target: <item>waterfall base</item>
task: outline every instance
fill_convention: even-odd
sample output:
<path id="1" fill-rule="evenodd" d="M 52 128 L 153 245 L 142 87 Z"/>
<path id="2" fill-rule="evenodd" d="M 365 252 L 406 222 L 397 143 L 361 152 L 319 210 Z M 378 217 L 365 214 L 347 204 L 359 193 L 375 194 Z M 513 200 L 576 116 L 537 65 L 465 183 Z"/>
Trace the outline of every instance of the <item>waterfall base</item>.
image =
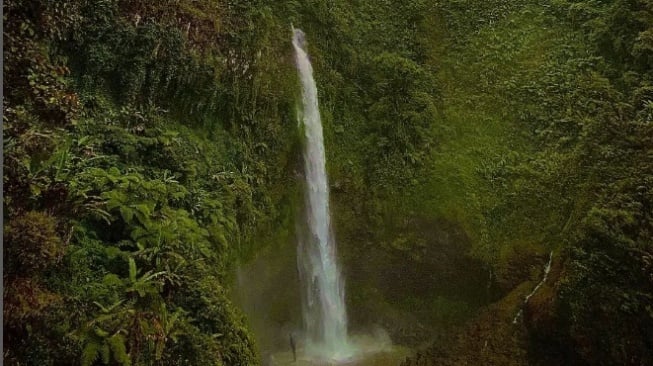
<path id="1" fill-rule="evenodd" d="M 300 345 L 296 351 L 296 362 L 291 351 L 279 352 L 270 355 L 263 361 L 263 365 L 270 366 L 337 366 L 341 365 L 352 366 L 395 366 L 401 363 L 404 359 L 412 354 L 411 350 L 405 347 L 392 345 L 388 339 L 379 338 L 378 336 L 361 335 L 349 337 L 353 350 L 350 356 L 336 359 L 332 359 L 316 358 L 311 351 L 307 350 Z"/>

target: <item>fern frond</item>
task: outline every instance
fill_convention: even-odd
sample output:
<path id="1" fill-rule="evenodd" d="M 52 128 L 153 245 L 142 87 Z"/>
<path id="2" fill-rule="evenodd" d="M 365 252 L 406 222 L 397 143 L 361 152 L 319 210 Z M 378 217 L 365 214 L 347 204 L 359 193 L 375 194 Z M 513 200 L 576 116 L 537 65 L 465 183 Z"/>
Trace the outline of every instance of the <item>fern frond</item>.
<path id="1" fill-rule="evenodd" d="M 93 341 L 89 341 L 84 348 L 82 353 L 81 364 L 83 366 L 91 366 L 96 361 L 100 349 L 100 345 Z"/>

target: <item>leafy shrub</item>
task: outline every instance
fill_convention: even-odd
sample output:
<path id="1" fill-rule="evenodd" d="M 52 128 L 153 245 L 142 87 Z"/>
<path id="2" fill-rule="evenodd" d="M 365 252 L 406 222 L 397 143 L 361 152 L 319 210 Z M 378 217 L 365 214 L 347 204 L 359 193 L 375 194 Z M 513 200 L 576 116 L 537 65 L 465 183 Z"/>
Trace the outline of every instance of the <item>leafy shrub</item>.
<path id="1" fill-rule="evenodd" d="M 10 273 L 15 275 L 34 274 L 46 269 L 61 259 L 65 251 L 64 243 L 57 233 L 57 225 L 54 218 L 42 212 L 30 211 L 23 215 L 13 218 L 5 228 L 4 254 L 7 259 L 5 273 Z"/>

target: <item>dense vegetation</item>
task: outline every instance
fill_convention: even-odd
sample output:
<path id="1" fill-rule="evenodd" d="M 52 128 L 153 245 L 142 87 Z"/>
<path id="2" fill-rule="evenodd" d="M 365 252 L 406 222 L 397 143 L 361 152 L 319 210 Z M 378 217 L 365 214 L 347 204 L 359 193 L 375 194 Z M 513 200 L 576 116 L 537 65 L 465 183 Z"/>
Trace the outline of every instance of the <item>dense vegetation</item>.
<path id="1" fill-rule="evenodd" d="M 306 32 L 320 94 L 336 231 L 348 282 L 348 301 L 354 326 L 380 322 L 397 342 L 413 345 L 432 340 L 434 345 L 406 364 L 535 364 L 644 365 L 653 363 L 653 3 L 646 0 L 528 0 L 358 1 L 58 0 L 9 0 L 4 3 L 3 137 L 4 145 L 4 362 L 16 365 L 118 364 L 205 365 L 256 365 L 258 349 L 247 324 L 227 293 L 233 267 L 282 242 L 292 244 L 301 148 L 295 113 L 298 91 L 289 38 L 291 22 Z M 553 252 L 553 267 L 547 282 L 523 308 L 523 323 L 512 324 L 524 297 L 539 280 L 549 252 Z"/>
<path id="2" fill-rule="evenodd" d="M 165 2 L 154 5 L 147 1 L 7 1 L 5 5 L 4 173 L 5 267 L 4 272 L 5 362 L 16 364 L 67 364 L 76 359 L 82 364 L 254 364 L 256 351 L 240 317 L 227 298 L 224 279 L 231 262 L 248 251 L 244 243 L 254 230 L 281 215 L 273 206 L 288 194 L 274 189 L 282 186 L 293 135 L 292 99 L 294 84 L 288 64 L 260 63 L 260 59 L 274 59 L 283 50 L 264 38 L 281 32 L 271 27 L 259 35 L 244 32 L 255 24 L 264 30 L 265 14 L 258 14 L 255 6 Z"/>

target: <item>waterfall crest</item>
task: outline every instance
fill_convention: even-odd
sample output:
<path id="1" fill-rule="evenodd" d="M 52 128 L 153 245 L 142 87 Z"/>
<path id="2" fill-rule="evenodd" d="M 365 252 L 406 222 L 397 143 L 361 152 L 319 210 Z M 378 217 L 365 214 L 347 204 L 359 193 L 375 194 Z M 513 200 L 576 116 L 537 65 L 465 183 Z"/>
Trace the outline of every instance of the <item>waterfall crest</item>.
<path id="1" fill-rule="evenodd" d="M 313 75 L 313 70 L 307 53 L 305 35 L 300 29 L 293 29 L 293 44 L 296 55 L 296 63 L 302 87 L 302 110 L 298 112 L 305 135 L 304 153 L 305 187 L 305 213 L 304 217 L 306 228 L 304 235 L 299 235 L 298 244 L 298 267 L 302 290 L 302 303 L 305 338 L 305 352 L 312 357 L 331 359 L 341 359 L 349 357 L 351 353 L 347 332 L 347 320 L 344 296 L 344 285 L 337 262 L 335 243 L 331 230 L 328 181 L 326 171 L 324 141 L 316 85 Z"/>

